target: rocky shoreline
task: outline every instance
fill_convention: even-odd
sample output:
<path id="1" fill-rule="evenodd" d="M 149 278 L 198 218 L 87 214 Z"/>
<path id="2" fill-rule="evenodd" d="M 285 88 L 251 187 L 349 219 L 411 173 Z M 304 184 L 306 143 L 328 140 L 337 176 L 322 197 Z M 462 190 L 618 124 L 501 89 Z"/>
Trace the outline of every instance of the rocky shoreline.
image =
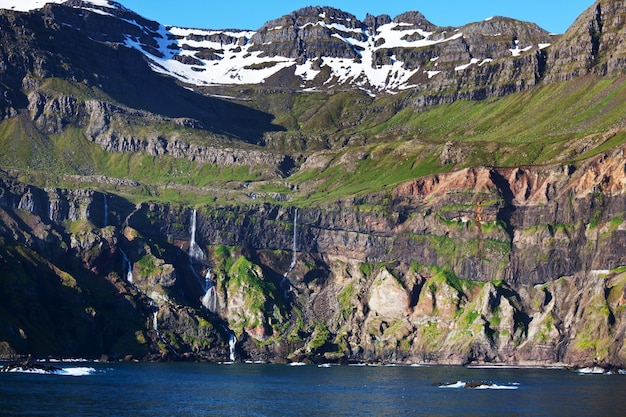
<path id="1" fill-rule="evenodd" d="M 366 366 L 433 367 L 455 367 L 471 369 L 534 369 L 563 370 L 577 372 L 584 374 L 625 374 L 626 370 L 618 366 L 604 363 L 592 363 L 581 365 L 562 363 L 527 361 L 520 363 L 485 362 L 475 363 L 441 363 L 431 362 L 423 363 L 401 362 L 377 362 L 338 360 L 331 362 L 313 358 L 306 358 L 296 361 L 281 360 L 277 361 L 263 361 L 241 360 L 233 361 L 215 360 L 189 355 L 180 358 L 152 355 L 138 359 L 129 355 L 123 358 L 111 358 L 105 355 L 97 359 L 55 358 L 50 357 L 37 359 L 29 355 L 12 356 L 0 355 L 0 372 L 27 372 L 53 374 L 61 371 L 60 364 L 107 363 L 134 363 L 147 362 L 151 363 L 178 362 L 213 363 L 281 364 L 295 366 Z M 479 381 L 466 382 L 466 388 L 475 388 L 487 384 Z M 433 385 L 443 386 L 456 384 L 454 382 L 433 382 Z"/>
<path id="2" fill-rule="evenodd" d="M 0 373 L 18 372 L 25 373 L 33 373 L 54 374 L 60 372 L 61 368 L 48 364 L 34 361 L 28 359 L 24 361 L 15 362 L 11 362 L 0 367 Z"/>

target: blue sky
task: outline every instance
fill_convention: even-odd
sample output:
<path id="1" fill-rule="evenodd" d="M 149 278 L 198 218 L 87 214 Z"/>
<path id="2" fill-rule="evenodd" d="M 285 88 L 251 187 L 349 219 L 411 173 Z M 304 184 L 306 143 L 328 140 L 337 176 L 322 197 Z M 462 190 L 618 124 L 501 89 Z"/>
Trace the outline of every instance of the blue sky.
<path id="1" fill-rule="evenodd" d="M 257 29 L 266 21 L 277 18 L 305 6 L 314 5 L 326 5 L 341 9 L 363 19 L 368 12 L 374 15 L 389 14 L 392 18 L 405 11 L 417 10 L 424 14 L 427 19 L 439 26 L 458 26 L 468 23 L 482 20 L 488 17 L 499 15 L 537 23 L 543 28 L 554 33 L 563 33 L 583 11 L 596 2 L 592 0 L 412 0 L 395 0 L 391 1 L 371 0 L 266 0 L 224 0 L 218 1 L 196 0 L 116 0 L 125 6 L 145 17 L 167 25 L 212 29 L 234 28 L 239 29 Z"/>

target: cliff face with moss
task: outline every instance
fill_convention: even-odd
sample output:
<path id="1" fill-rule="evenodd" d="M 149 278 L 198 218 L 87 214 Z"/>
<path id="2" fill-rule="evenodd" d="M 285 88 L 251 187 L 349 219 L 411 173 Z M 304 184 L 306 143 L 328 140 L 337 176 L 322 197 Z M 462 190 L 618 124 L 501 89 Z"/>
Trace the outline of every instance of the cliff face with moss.
<path id="1" fill-rule="evenodd" d="M 274 205 L 199 207 L 195 215 L 188 207 L 151 203 L 134 205 L 117 195 L 26 186 L 6 175 L 1 186 L 3 270 L 15 270 L 11 282 L 1 288 L 4 310 L 22 312 L 0 330 L 7 349 L 62 355 L 75 353 L 143 357 L 227 359 L 230 333 L 236 335 L 238 357 L 257 360 L 296 360 L 431 361 L 451 364 L 478 361 L 517 363 L 625 364 L 622 337 L 626 251 L 623 147 L 601 155 L 576 168 L 569 166 L 503 169 L 481 168 L 428 176 L 399 185 L 392 192 L 313 208 L 292 208 Z M 215 304 L 207 308 L 201 300 L 212 286 Z M 55 340 L 54 350 L 46 347 L 49 339 Z M 202 252 L 189 251 L 194 244 Z"/>

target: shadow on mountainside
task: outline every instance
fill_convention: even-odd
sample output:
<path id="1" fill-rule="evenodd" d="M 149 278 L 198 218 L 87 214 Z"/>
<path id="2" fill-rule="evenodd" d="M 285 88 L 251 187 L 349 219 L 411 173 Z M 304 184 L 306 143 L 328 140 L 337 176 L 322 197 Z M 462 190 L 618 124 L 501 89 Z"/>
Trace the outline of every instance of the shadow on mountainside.
<path id="1" fill-rule="evenodd" d="M 85 71 L 84 77 L 100 88 L 108 95 L 120 103 L 130 107 L 170 118 L 185 118 L 197 120 L 201 123 L 201 128 L 216 133 L 228 135 L 249 143 L 257 144 L 261 143 L 264 132 L 283 130 L 280 126 L 272 124 L 273 115 L 225 100 L 205 96 L 183 87 L 170 77 L 156 73 L 149 66 L 147 60 L 139 51 L 120 46 L 113 48 L 109 46 L 85 44 L 83 48 L 91 48 L 88 54 L 79 52 L 82 48 L 76 48 L 70 58 L 77 68 L 98 70 L 93 73 Z"/>
<path id="2" fill-rule="evenodd" d="M 249 143 L 259 144 L 265 132 L 284 130 L 272 123 L 273 115 L 239 104 L 217 98 L 204 96 L 180 85 L 172 78 L 157 73 L 151 69 L 147 58 L 140 52 L 122 45 L 94 40 L 91 34 L 67 24 L 60 25 L 54 20 L 42 19 L 40 15 L 33 13 L 10 17 L 0 16 L 0 24 L 2 28 L 0 53 L 11 57 L 2 81 L 16 91 L 21 89 L 21 81 L 29 72 L 41 78 L 54 77 L 99 88 L 114 100 L 123 105 L 169 118 L 184 118 L 198 121 L 200 125 L 191 122 L 190 127 L 200 128 L 214 133 L 227 135 Z M 54 8 L 55 15 L 73 12 L 69 8 Z M 60 21 L 71 21 L 72 16 L 64 16 Z"/>

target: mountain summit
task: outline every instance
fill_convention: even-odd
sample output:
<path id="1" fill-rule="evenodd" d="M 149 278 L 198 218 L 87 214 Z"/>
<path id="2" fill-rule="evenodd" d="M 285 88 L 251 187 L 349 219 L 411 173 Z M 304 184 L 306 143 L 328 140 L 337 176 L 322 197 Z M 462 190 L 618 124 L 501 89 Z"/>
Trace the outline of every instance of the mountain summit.
<path id="1" fill-rule="evenodd" d="M 0 8 L 18 11 L 56 10 L 58 6 L 74 9 L 63 23 L 96 41 L 138 49 L 144 54 L 155 71 L 169 75 L 187 84 L 198 86 L 265 84 L 269 86 L 286 87 L 303 91 L 354 88 L 362 89 L 371 93 L 396 92 L 413 88 L 440 89 L 451 80 L 461 77 L 469 70 L 484 66 L 498 69 L 521 56 L 533 57 L 557 38 L 533 24 L 498 17 L 457 28 L 435 26 L 418 12 L 407 12 L 392 19 L 385 15 L 376 17 L 369 14 L 364 23 L 349 13 L 330 7 L 307 7 L 266 23 L 256 31 L 219 31 L 166 27 L 142 18 L 117 3 L 105 0 L 89 1 L 74 0 L 45 2 L 32 0 L 27 2 L 7 1 L 0 2 Z M 505 83 L 533 85 L 535 80 L 522 77 Z M 529 73 L 536 73 L 542 62 L 533 59 L 529 64 L 535 67 Z"/>

